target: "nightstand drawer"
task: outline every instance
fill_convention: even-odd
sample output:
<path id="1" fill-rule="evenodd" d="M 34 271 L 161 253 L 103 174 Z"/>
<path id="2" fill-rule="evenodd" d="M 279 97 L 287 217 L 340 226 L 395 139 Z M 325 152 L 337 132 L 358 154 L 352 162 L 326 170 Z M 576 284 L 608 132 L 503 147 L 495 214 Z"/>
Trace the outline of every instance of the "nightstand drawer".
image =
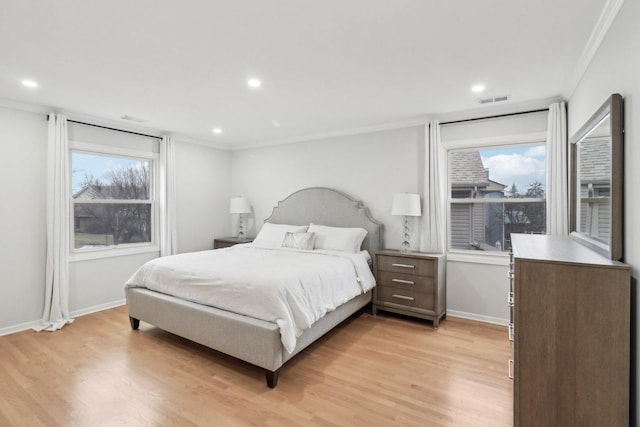
<path id="1" fill-rule="evenodd" d="M 429 259 L 419 259 L 406 257 L 382 255 L 377 256 L 377 269 L 392 272 L 416 275 L 421 276 L 434 276 L 434 261 Z"/>
<path id="2" fill-rule="evenodd" d="M 378 286 L 392 286 L 401 289 L 405 289 L 417 292 L 421 292 L 432 293 L 434 289 L 434 281 L 433 277 L 429 277 L 406 274 L 384 271 L 378 271 L 376 279 Z"/>
<path id="3" fill-rule="evenodd" d="M 377 300 L 384 302 L 397 304 L 405 306 L 430 310 L 434 310 L 434 298 L 433 293 L 427 294 L 429 293 L 417 292 L 389 286 L 378 286 L 377 291 Z"/>

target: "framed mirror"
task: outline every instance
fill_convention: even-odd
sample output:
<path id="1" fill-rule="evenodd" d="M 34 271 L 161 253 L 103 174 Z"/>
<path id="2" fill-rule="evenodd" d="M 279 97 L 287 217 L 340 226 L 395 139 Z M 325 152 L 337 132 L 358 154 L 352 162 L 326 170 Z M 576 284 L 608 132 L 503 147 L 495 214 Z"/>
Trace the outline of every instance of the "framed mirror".
<path id="1" fill-rule="evenodd" d="M 620 94 L 613 94 L 570 140 L 572 167 L 571 194 L 571 238 L 613 260 L 622 259 L 623 219 L 623 100 Z"/>

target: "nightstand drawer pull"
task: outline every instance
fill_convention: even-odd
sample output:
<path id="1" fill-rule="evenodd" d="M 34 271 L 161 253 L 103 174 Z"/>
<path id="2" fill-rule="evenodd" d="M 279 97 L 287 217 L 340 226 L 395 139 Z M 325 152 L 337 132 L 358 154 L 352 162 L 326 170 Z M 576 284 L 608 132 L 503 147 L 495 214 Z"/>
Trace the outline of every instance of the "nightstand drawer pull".
<path id="1" fill-rule="evenodd" d="M 415 299 L 414 297 L 405 296 L 403 295 L 393 294 L 392 297 L 395 298 L 412 301 L 416 300 Z"/>
<path id="2" fill-rule="evenodd" d="M 405 264 L 393 263 L 392 266 L 394 267 L 407 268 L 412 269 L 416 267 L 413 265 Z"/>
<path id="3" fill-rule="evenodd" d="M 395 279 L 395 278 L 391 280 L 393 282 L 405 284 L 413 285 L 416 283 L 413 281 L 399 279 Z"/>

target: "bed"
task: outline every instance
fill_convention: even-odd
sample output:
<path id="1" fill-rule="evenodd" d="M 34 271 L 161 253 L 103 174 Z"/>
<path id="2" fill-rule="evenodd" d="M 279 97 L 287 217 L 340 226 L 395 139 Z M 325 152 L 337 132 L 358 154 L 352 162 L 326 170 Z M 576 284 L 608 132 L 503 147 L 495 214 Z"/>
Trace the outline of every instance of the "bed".
<path id="1" fill-rule="evenodd" d="M 289 360 L 320 337 L 371 302 L 371 291 L 360 293 L 323 315 L 297 337 L 294 344 L 285 348 L 279 325 L 273 322 L 192 301 L 147 288 L 126 285 L 125 291 L 131 327 L 138 330 L 140 320 L 162 329 L 265 369 L 266 384 L 272 389 L 277 385 L 279 369 Z M 361 203 L 338 191 L 326 188 L 308 188 L 296 192 L 279 202 L 265 223 L 298 225 L 319 224 L 330 227 L 362 228 L 367 231 L 361 247 L 372 256 L 381 248 L 382 224 L 372 219 L 367 208 Z M 218 249 L 223 252 L 229 249 Z"/>

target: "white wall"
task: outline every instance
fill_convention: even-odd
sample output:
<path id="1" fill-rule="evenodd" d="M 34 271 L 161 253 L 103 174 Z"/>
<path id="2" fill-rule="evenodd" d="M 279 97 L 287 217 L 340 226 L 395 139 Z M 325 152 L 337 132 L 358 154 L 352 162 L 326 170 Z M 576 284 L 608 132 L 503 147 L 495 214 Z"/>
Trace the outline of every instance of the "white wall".
<path id="1" fill-rule="evenodd" d="M 3 154 L 0 158 L 0 179 L 3 185 L 0 213 L 0 234 L 4 241 L 0 248 L 0 334 L 22 329 L 39 321 L 43 311 L 46 237 L 46 168 L 47 122 L 44 114 L 0 108 L 0 138 Z M 211 249 L 213 236 L 227 234 L 231 223 L 228 212 L 231 154 L 227 151 L 181 141 L 177 137 L 176 150 L 176 166 L 178 250 L 182 252 Z M 123 284 L 133 272 L 146 261 L 158 256 L 157 252 L 90 260 L 74 261 L 70 263 L 70 286 L 69 307 L 73 316 L 120 304 L 124 298 Z M 70 124 L 68 137 L 77 141 L 115 145 L 121 147 L 158 152 L 158 140 L 92 127 Z"/>
<path id="2" fill-rule="evenodd" d="M 2 151 L 0 158 L 0 180 L 2 187 L 0 194 L 0 268 L 0 328 L 27 323 L 41 317 L 43 308 L 44 294 L 45 239 L 46 177 L 47 154 L 46 149 L 47 127 L 44 115 L 22 112 L 0 107 L 0 144 Z"/>
<path id="3" fill-rule="evenodd" d="M 231 223 L 228 204 L 230 199 L 231 177 L 231 152 L 183 142 L 178 140 L 176 146 L 177 193 L 178 243 L 178 251 L 182 253 L 202 250 L 213 249 L 213 238 L 229 235 Z"/>
<path id="4" fill-rule="evenodd" d="M 612 93 L 619 93 L 624 97 L 625 121 L 625 160 L 624 261 L 631 266 L 634 279 L 632 287 L 632 314 L 635 321 L 633 326 L 632 347 L 636 348 L 640 335 L 637 312 L 639 300 L 637 288 L 637 281 L 640 274 L 640 221 L 638 221 L 640 209 L 640 195 L 637 185 L 640 181 L 640 102 L 640 25 L 636 22 L 640 14 L 640 2 L 627 0 L 623 5 L 618 15 L 583 77 L 568 102 L 568 113 L 569 135 L 575 133 L 580 127 Z M 631 402 L 631 407 L 634 408 L 636 421 L 640 420 L 640 398 L 637 393 L 639 380 L 638 369 L 640 362 L 640 355 L 636 349 L 633 366 L 635 377 L 635 402 Z"/>
<path id="5" fill-rule="evenodd" d="M 232 196 L 246 196 L 253 206 L 255 223 L 251 222 L 248 235 L 255 235 L 276 204 L 293 192 L 306 187 L 327 187 L 339 190 L 363 202 L 370 210 L 372 216 L 385 225 L 384 242 L 388 248 L 399 248 L 401 241 L 401 218 L 391 216 L 391 206 L 394 193 L 417 193 L 421 182 L 421 159 L 418 153 L 423 153 L 424 127 L 413 127 L 283 145 L 237 151 L 232 153 Z M 414 242 L 420 242 L 416 224 Z"/>
<path id="6" fill-rule="evenodd" d="M 509 323 L 509 310 L 507 306 L 507 294 L 509 290 L 509 282 L 507 277 L 508 267 L 508 259 L 501 263 L 495 263 L 475 262 L 449 256 L 447 263 L 447 311 L 449 315 L 505 325 Z"/>

